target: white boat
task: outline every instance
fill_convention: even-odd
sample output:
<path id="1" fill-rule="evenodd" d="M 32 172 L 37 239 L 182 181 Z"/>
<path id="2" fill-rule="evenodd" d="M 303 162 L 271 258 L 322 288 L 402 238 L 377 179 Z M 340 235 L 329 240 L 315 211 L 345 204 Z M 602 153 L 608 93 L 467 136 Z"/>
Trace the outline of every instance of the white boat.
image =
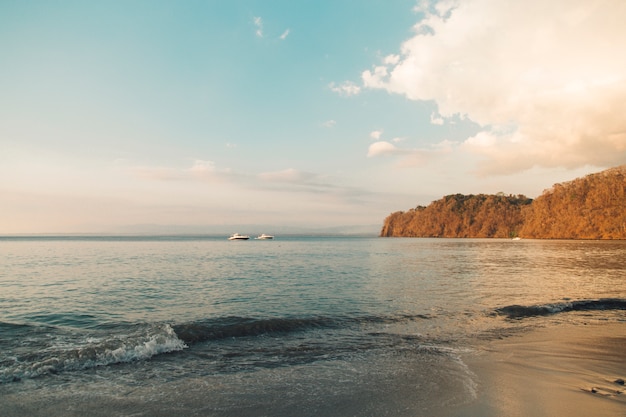
<path id="1" fill-rule="evenodd" d="M 264 233 L 255 238 L 257 239 L 260 240 L 269 240 L 274 239 L 274 236 L 265 234 Z"/>
<path id="2" fill-rule="evenodd" d="M 240 235 L 239 233 L 235 233 L 228 238 L 228 240 L 246 240 L 250 239 L 250 237 L 246 235 Z"/>

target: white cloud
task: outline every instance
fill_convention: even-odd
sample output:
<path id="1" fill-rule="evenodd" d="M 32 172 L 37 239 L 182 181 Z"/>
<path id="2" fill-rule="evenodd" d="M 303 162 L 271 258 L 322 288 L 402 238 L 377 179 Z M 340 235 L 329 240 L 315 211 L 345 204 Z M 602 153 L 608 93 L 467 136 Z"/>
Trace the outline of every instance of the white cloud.
<path id="1" fill-rule="evenodd" d="M 280 36 L 279 38 L 282 40 L 285 40 L 289 34 L 290 33 L 290 29 L 286 29 Z"/>
<path id="2" fill-rule="evenodd" d="M 365 88 L 381 89 L 404 95 L 410 99 L 436 101 L 439 113 L 431 115 L 431 122 L 437 124 L 454 117 L 465 117 L 481 126 L 481 132 L 467 139 L 462 149 L 482 156 L 485 162 L 479 167 L 482 173 L 510 173 L 538 166 L 575 168 L 587 165 L 608 166 L 626 163 L 626 119 L 620 110 L 626 100 L 626 55 L 622 52 L 626 41 L 626 2 L 616 1 L 603 2 L 584 0 L 530 0 L 522 2 L 509 2 L 498 0 L 466 0 L 436 2 L 421 1 L 415 10 L 425 17 L 413 27 L 415 35 L 403 43 L 398 59 L 389 56 L 379 65 L 361 73 Z"/>
<path id="3" fill-rule="evenodd" d="M 380 139 L 383 132 L 382 130 L 375 130 L 370 133 L 370 137 L 375 140 L 379 140 Z"/>
<path id="4" fill-rule="evenodd" d="M 213 161 L 195 160 L 193 165 L 188 171 L 196 175 L 202 175 L 211 174 L 216 171 L 215 165 Z"/>
<path id="5" fill-rule="evenodd" d="M 256 31 L 255 33 L 257 37 L 263 37 L 263 22 L 261 17 L 254 17 L 253 20 L 254 26 L 256 27 Z"/>
<path id="6" fill-rule="evenodd" d="M 213 161 L 203 160 L 195 160 L 191 168 L 182 171 L 186 174 L 186 176 L 192 179 L 211 182 L 213 183 L 218 182 L 229 182 L 246 175 L 239 173 L 235 173 L 229 168 L 218 168 Z"/>
<path id="7" fill-rule="evenodd" d="M 372 143 L 369 147 L 367 155 L 368 158 L 376 157 L 393 156 L 398 158 L 396 166 L 405 167 L 413 167 L 426 164 L 430 162 L 438 160 L 445 155 L 453 152 L 459 148 L 458 144 L 454 142 L 446 140 L 439 143 L 433 144 L 427 149 L 398 147 L 397 145 L 405 141 L 407 139 L 398 137 L 389 142 L 387 141 L 379 141 Z"/>
<path id="8" fill-rule="evenodd" d="M 325 121 L 322 125 L 327 128 L 331 128 L 335 126 L 336 125 L 336 121 L 331 119 L 332 120 L 329 120 Z"/>
<path id="9" fill-rule="evenodd" d="M 387 65 L 394 65 L 398 64 L 400 60 L 400 56 L 398 55 L 389 55 L 383 59 L 383 63 Z"/>
<path id="10" fill-rule="evenodd" d="M 339 94 L 343 96 L 349 96 L 356 95 L 360 93 L 361 87 L 350 81 L 347 81 L 340 85 L 336 85 L 335 83 L 329 83 L 329 88 L 334 92 Z"/>
<path id="11" fill-rule="evenodd" d="M 371 157 L 383 155 L 389 155 L 401 153 L 401 151 L 394 145 L 388 142 L 384 141 L 377 141 L 370 145 L 368 150 L 367 157 Z"/>

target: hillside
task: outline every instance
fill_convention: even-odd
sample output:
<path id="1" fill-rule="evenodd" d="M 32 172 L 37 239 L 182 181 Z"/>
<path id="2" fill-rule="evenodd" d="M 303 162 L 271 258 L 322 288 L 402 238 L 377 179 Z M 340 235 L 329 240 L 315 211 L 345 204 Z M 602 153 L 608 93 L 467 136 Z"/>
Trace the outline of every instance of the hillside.
<path id="1" fill-rule="evenodd" d="M 626 239 L 626 165 L 614 168 L 571 181 L 555 185 L 533 201 L 524 213 L 524 223 L 519 235 L 530 238 L 608 239 Z"/>
<path id="2" fill-rule="evenodd" d="M 396 212 L 386 218 L 380 236 L 427 237 L 507 237 L 516 236 L 522 224 L 522 208 L 533 201 L 522 195 L 518 196 L 492 195 L 467 195 L 458 194 L 446 196 L 432 203 L 427 207 L 418 207 L 405 212 Z"/>
<path id="3" fill-rule="evenodd" d="M 626 165 L 555 185 L 533 201 L 523 195 L 513 196 L 500 193 L 496 195 L 448 195 L 426 207 L 420 206 L 405 212 L 394 212 L 385 219 L 380 235 L 386 237 L 455 237 L 506 238 L 518 236 L 530 238 L 577 239 L 626 239 Z"/>

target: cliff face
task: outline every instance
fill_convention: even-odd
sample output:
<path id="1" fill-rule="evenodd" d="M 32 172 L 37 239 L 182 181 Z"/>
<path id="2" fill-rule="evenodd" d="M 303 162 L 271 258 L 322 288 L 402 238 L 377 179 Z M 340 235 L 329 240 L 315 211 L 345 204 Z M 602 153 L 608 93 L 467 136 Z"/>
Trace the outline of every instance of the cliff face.
<path id="1" fill-rule="evenodd" d="M 386 218 L 380 236 L 413 237 L 483 237 L 505 238 L 518 236 L 532 238 L 591 239 L 626 239 L 626 166 L 622 166 L 568 182 L 555 185 L 533 201 L 522 195 L 448 195 L 426 207 L 418 207 L 405 212 L 394 212 Z"/>

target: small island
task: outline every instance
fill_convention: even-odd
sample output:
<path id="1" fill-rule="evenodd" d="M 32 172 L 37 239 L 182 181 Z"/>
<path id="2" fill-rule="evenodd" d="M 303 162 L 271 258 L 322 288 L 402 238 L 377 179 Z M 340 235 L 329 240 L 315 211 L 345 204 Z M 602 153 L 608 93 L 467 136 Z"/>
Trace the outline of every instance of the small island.
<path id="1" fill-rule="evenodd" d="M 458 194 L 448 195 L 425 206 L 419 206 L 413 209 L 392 213 L 384 221 L 380 236 L 385 237 L 437 237 L 460 238 L 512 238 L 561 239 L 626 239 L 626 164 L 567 182 L 556 184 L 534 200 L 522 195 L 488 194 L 468 195 Z"/>

